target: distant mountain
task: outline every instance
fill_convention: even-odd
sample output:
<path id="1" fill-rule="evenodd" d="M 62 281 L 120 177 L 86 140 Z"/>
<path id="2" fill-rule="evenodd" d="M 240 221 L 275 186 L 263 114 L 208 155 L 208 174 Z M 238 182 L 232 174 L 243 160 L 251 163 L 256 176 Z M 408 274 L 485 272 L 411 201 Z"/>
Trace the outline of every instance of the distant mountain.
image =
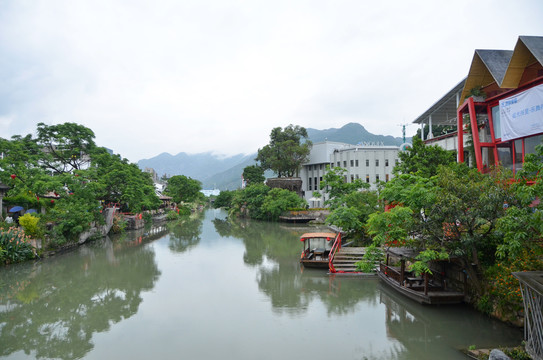
<path id="1" fill-rule="evenodd" d="M 308 136 L 313 143 L 325 141 L 325 140 L 337 142 L 342 142 L 355 145 L 364 142 L 382 143 L 385 145 L 390 145 L 399 146 L 403 143 L 402 138 L 397 138 L 392 136 L 376 135 L 369 132 L 361 125 L 357 123 L 349 123 L 338 129 L 334 128 L 324 130 L 320 130 L 309 128 L 307 128 Z"/>
<path id="2" fill-rule="evenodd" d="M 229 157 L 221 157 L 208 153 L 192 154 L 180 153 L 174 156 L 168 153 L 163 153 L 155 157 L 138 161 L 138 165 L 141 169 L 152 168 L 156 171 L 159 177 L 165 174 L 169 176 L 178 175 L 184 175 L 201 181 L 204 189 L 234 190 L 241 186 L 241 175 L 245 167 L 255 164 L 256 154 L 246 155 L 241 154 Z M 334 128 L 322 130 L 307 128 L 308 136 L 313 143 L 321 142 L 326 140 L 331 141 L 348 143 L 354 145 L 365 142 L 383 143 L 385 145 L 393 145 L 398 146 L 402 144 L 402 139 L 390 136 L 376 135 L 369 132 L 361 125 L 356 123 L 350 123 L 338 129 Z M 267 177 L 272 177 L 272 172 L 266 172 Z"/>
<path id="3" fill-rule="evenodd" d="M 168 153 L 163 153 L 155 157 L 138 161 L 138 166 L 142 169 L 149 168 L 153 168 L 159 176 L 166 175 L 170 176 L 177 175 L 184 175 L 198 180 L 203 181 L 213 176 L 218 173 L 222 172 L 234 167 L 239 164 L 251 159 L 254 159 L 255 155 L 248 156 L 240 154 L 229 157 L 220 157 L 209 153 L 204 153 L 194 154 L 180 153 L 174 156 Z"/>

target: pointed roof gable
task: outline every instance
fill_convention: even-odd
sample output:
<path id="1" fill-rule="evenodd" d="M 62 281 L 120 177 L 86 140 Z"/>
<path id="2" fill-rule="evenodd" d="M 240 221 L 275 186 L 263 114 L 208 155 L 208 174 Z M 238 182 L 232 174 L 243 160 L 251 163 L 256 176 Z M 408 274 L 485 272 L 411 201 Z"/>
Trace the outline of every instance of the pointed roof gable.
<path id="1" fill-rule="evenodd" d="M 476 87 L 484 87 L 493 83 L 497 83 L 500 87 L 506 73 L 513 51 L 507 50 L 475 50 L 475 52 L 465 84 L 462 93 L 460 100 L 460 105 L 469 94 L 470 90 Z"/>
<path id="2" fill-rule="evenodd" d="M 519 84 L 526 67 L 536 62 L 543 65 L 543 37 L 533 36 L 519 36 L 516 44 L 508 67 L 503 80 L 501 87 L 508 88 L 517 88 Z"/>

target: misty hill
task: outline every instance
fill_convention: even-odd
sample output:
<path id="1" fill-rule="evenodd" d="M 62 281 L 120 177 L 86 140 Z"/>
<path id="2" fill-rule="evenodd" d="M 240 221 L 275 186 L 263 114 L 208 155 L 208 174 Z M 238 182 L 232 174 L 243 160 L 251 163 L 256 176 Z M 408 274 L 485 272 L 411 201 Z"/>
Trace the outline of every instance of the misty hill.
<path id="1" fill-rule="evenodd" d="M 166 175 L 170 176 L 177 175 L 183 175 L 203 181 L 218 173 L 228 170 L 238 165 L 254 159 L 255 155 L 247 156 L 241 154 L 230 157 L 219 157 L 209 152 L 207 153 L 194 154 L 180 153 L 174 156 L 168 153 L 164 153 L 149 159 L 145 159 L 138 161 L 138 165 L 141 169 L 152 168 L 156 171 L 159 177 Z"/>
<path id="2" fill-rule="evenodd" d="M 369 132 L 361 125 L 357 123 L 349 123 L 338 129 L 334 128 L 322 130 L 307 128 L 308 136 L 313 143 L 321 142 L 327 140 L 327 141 L 342 142 L 355 145 L 362 142 L 367 142 L 382 143 L 385 145 L 390 145 L 399 146 L 403 143 L 402 138 L 397 138 L 392 136 L 376 135 Z"/>
<path id="3" fill-rule="evenodd" d="M 138 166 L 142 169 L 153 168 L 159 176 L 166 174 L 170 176 L 177 175 L 184 175 L 201 181 L 204 189 L 234 190 L 240 187 L 242 170 L 247 166 L 255 164 L 256 153 L 248 155 L 237 155 L 230 157 L 220 157 L 209 153 L 193 154 L 180 153 L 175 156 L 167 153 L 163 153 L 155 157 L 138 161 Z M 321 142 L 325 140 L 353 144 L 365 142 L 372 142 L 398 146 L 402 144 L 402 139 L 390 136 L 376 135 L 369 132 L 361 125 L 356 123 L 350 123 L 338 129 L 334 128 L 322 130 L 307 128 L 308 136 L 313 143 Z M 273 176 L 270 172 L 266 172 L 267 177 Z"/>

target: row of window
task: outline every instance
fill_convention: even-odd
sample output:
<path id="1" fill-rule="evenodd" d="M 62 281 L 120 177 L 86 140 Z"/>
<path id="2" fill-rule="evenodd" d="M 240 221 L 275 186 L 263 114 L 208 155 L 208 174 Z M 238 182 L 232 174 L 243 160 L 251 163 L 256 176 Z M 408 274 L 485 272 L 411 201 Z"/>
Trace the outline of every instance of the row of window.
<path id="1" fill-rule="evenodd" d="M 315 165 L 310 165 L 308 166 L 308 170 L 323 170 L 323 164 L 313 164 Z M 359 167 L 359 160 L 357 159 L 355 160 L 350 160 L 350 167 Z M 365 163 L 366 167 L 370 167 L 370 160 L 366 158 Z M 379 159 L 375 159 L 375 166 L 378 167 L 380 166 L 380 161 Z M 389 167 L 389 159 L 385 159 L 385 167 Z M 343 167 L 346 168 L 348 163 L 345 159 L 343 162 Z M 337 167 L 341 167 L 341 161 L 337 161 L 336 165 Z M 395 159 L 395 165 L 398 165 L 399 161 L 399 159 Z M 334 167 L 334 163 L 331 163 L 330 166 Z"/>
<path id="2" fill-rule="evenodd" d="M 319 178 L 315 177 L 309 177 L 308 180 L 308 190 L 313 190 L 313 186 L 314 186 L 314 190 L 320 190 L 318 184 L 317 180 L 321 181 L 322 183 L 322 177 Z M 357 174 L 351 174 L 350 176 L 351 184 L 355 179 L 359 179 L 359 175 Z M 366 173 L 366 183 L 370 183 L 370 175 Z M 380 175 L 376 173 L 375 178 L 375 182 L 380 181 Z M 389 182 L 390 178 L 389 174 L 385 174 L 385 182 Z M 346 183 L 348 179 L 347 176 L 344 176 L 344 180 Z"/>

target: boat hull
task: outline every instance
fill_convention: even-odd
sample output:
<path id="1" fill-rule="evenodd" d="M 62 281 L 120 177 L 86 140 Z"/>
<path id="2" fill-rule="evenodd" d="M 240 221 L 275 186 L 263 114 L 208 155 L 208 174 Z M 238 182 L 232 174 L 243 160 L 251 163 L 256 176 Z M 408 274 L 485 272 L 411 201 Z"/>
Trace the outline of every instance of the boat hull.
<path id="1" fill-rule="evenodd" d="M 319 260 L 315 260 L 301 259 L 300 262 L 304 267 L 313 268 L 325 269 L 329 269 L 329 263 L 328 259 Z"/>
<path id="2" fill-rule="evenodd" d="M 427 295 L 424 292 L 411 289 L 401 285 L 395 280 L 389 277 L 378 269 L 377 274 L 384 283 L 403 295 L 419 303 L 427 305 L 450 304 L 456 304 L 464 302 L 464 294 L 458 292 L 440 291 L 429 291 Z"/>

